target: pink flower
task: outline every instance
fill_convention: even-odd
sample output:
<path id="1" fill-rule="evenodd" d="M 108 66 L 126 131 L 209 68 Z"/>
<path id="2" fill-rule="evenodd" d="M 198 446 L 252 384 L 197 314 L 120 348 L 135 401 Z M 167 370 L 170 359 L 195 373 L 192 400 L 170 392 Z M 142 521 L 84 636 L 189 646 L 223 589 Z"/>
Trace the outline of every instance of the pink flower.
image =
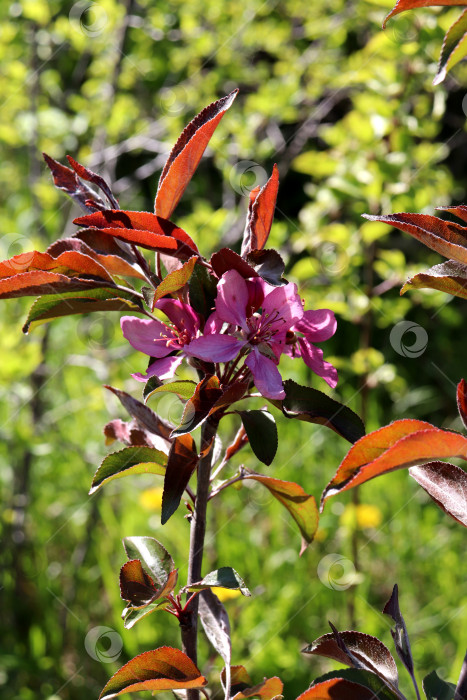
<path id="1" fill-rule="evenodd" d="M 333 388 L 337 385 L 338 379 L 337 370 L 329 363 L 323 360 L 323 353 L 321 349 L 315 347 L 313 343 L 327 340 L 334 335 L 337 325 L 334 313 L 327 309 L 313 311 L 309 310 L 304 312 L 303 316 L 289 331 L 284 352 L 292 357 L 301 356 L 307 366 L 320 376 Z"/>
<path id="2" fill-rule="evenodd" d="M 246 280 L 235 270 L 230 270 L 223 275 L 218 285 L 218 292 L 216 302 L 216 310 L 207 321 L 203 336 L 195 339 L 185 347 L 185 352 L 205 361 L 216 362 L 228 362 L 246 356 L 243 377 L 241 371 L 238 378 L 245 378 L 251 373 L 257 388 L 264 397 L 275 399 L 284 399 L 285 395 L 282 384 L 282 379 L 277 367 L 281 353 L 286 349 L 288 331 L 304 316 L 303 307 L 295 284 L 289 284 L 279 287 L 273 287 L 259 278 Z M 232 377 L 232 372 L 227 376 Z"/>
<path id="3" fill-rule="evenodd" d="M 146 375 L 138 373 L 131 375 L 139 381 L 147 381 L 150 377 L 155 376 L 162 380 L 171 378 L 185 355 L 185 346 L 191 342 L 198 334 L 200 325 L 198 316 L 191 306 L 175 299 L 161 299 L 156 303 L 155 308 L 160 309 L 168 317 L 170 324 L 154 319 L 141 319 L 137 317 L 127 316 L 121 318 L 121 326 L 124 336 L 135 349 L 157 359 L 149 367 Z"/>

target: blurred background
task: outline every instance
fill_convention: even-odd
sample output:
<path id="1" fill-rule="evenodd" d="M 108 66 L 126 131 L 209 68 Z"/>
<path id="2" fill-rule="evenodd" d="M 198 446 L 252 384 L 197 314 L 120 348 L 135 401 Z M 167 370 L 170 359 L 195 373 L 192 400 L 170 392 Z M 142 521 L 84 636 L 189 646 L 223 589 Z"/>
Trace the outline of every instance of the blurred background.
<path id="1" fill-rule="evenodd" d="M 461 63 L 436 89 L 431 86 L 443 37 L 460 10 L 425 10 L 399 15 L 382 32 L 381 23 L 392 4 L 386 0 L 275 1 L 159 0 L 79 2 L 24 0 L 3 4 L 0 37 L 0 199 L 1 259 L 35 248 L 41 250 L 71 229 L 76 207 L 53 186 L 40 151 L 63 161 L 67 152 L 112 181 L 122 209 L 152 210 L 158 177 L 172 144 L 188 121 L 208 103 L 238 87 L 241 93 L 222 121 L 173 219 L 192 236 L 205 256 L 221 244 L 238 249 L 250 190 L 264 183 L 276 161 L 282 178 L 270 242 L 285 256 L 288 278 L 298 283 L 308 308 L 333 308 L 338 318 L 338 332 L 325 346 L 325 357 L 338 367 L 340 380 L 335 393 L 298 363 L 283 363 L 283 374 L 333 395 L 363 416 L 370 431 L 400 417 L 420 418 L 444 428 L 461 429 L 455 406 L 455 387 L 465 368 L 465 303 L 439 292 L 419 291 L 398 296 L 405 278 L 443 259 L 405 235 L 361 218 L 361 213 L 433 212 L 436 206 L 465 201 L 466 161 L 467 66 Z M 163 529 L 160 524 L 161 477 L 133 477 L 110 484 L 91 498 L 87 494 L 94 470 L 108 451 L 100 426 L 125 412 L 101 385 L 106 382 L 140 396 L 141 388 L 129 374 L 145 368 L 145 360 L 122 341 L 117 315 L 65 318 L 23 336 L 20 329 L 33 299 L 2 301 L 0 320 L 0 486 L 2 495 L 0 567 L 0 695 L 5 700 L 82 700 L 97 696 L 110 675 L 133 655 L 163 644 L 180 645 L 176 622 L 153 614 L 129 631 L 123 629 L 117 572 L 125 559 L 120 539 L 126 535 L 154 535 L 170 550 L 184 580 L 189 527 L 182 507 Z M 225 599 L 233 630 L 233 663 L 244 663 L 255 682 L 277 673 L 285 682 L 285 698 L 295 698 L 316 677 L 337 664 L 301 655 L 303 646 L 328 631 L 328 619 L 340 629 L 354 628 L 379 636 L 392 649 L 389 624 L 379 613 L 397 581 L 420 677 L 432 670 L 454 682 L 467 646 L 466 536 L 460 525 L 441 513 L 404 470 L 363 485 L 356 500 L 351 491 L 327 503 L 315 544 L 299 559 L 299 534 L 286 513 L 258 485 L 225 492 L 213 502 L 204 571 L 226 564 L 237 568 L 254 597 Z M 297 482 L 318 498 L 348 449 L 348 443 L 327 429 L 277 417 L 281 446 L 268 474 Z M 182 407 L 176 398 L 162 397 L 150 407 L 175 421 Z M 203 638 L 200 660 L 215 676 L 221 664 Z M 233 463 L 259 468 L 247 449 Z M 233 422 L 225 427 L 226 440 L 239 427 Z M 401 687 L 412 692 L 403 673 Z"/>

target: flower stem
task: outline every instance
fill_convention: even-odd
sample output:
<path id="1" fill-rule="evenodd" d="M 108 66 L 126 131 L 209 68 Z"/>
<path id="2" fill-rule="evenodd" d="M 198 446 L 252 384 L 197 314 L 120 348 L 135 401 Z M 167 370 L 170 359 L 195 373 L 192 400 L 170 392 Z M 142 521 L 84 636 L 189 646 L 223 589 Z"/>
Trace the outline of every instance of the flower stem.
<path id="1" fill-rule="evenodd" d="M 191 520 L 190 535 L 190 543 L 187 586 L 201 580 L 202 564 L 206 526 L 206 512 L 209 495 L 210 477 L 212 461 L 212 449 L 201 459 L 198 465 L 198 471 L 197 490 L 193 516 Z M 193 662 L 197 665 L 197 624 L 199 596 L 195 596 L 186 607 L 186 614 L 181 625 L 182 644 L 184 653 L 188 655 Z M 209 419 L 202 427 L 201 440 L 201 451 L 205 450 L 214 438 L 218 425 L 218 420 Z M 199 690 L 189 689 L 187 693 L 187 700 L 199 700 Z"/>

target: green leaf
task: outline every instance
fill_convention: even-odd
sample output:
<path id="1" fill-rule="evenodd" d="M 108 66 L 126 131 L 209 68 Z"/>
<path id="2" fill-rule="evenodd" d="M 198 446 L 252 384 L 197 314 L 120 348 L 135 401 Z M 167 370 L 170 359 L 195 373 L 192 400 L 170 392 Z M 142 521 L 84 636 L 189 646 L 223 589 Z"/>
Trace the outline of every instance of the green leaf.
<path id="1" fill-rule="evenodd" d="M 263 484 L 270 492 L 289 512 L 297 524 L 302 536 L 302 543 L 300 554 L 301 556 L 312 541 L 318 527 L 319 517 L 317 506 L 314 497 L 306 493 L 301 486 L 293 482 L 284 481 L 276 479 L 259 474 L 250 473 L 244 476 L 245 479 L 253 479 Z"/>
<path id="2" fill-rule="evenodd" d="M 325 394 L 313 388 L 302 386 L 291 380 L 285 380 L 284 387 L 287 397 L 281 402 L 270 401 L 282 410 L 286 417 L 323 425 L 330 428 L 350 442 L 355 442 L 365 434 L 364 424 L 358 415 L 346 406 L 331 398 Z"/>
<path id="3" fill-rule="evenodd" d="M 146 690 L 154 693 L 170 690 L 189 688 L 200 688 L 205 686 L 207 682 L 193 662 L 182 651 L 169 647 L 162 647 L 152 651 L 145 652 L 134 658 L 117 671 L 108 682 L 99 696 L 99 700 L 109 700 L 121 694 Z"/>
<path id="4" fill-rule="evenodd" d="M 467 265 L 455 260 L 450 260 L 447 262 L 438 264 L 429 269 L 424 272 L 419 273 L 408 279 L 400 291 L 401 295 L 411 289 L 429 288 L 438 290 L 467 300 Z"/>
<path id="5" fill-rule="evenodd" d="M 171 603 L 166 599 L 165 599 L 157 603 L 153 603 L 140 607 L 129 607 L 125 608 L 122 614 L 125 629 L 131 629 L 135 624 L 148 615 L 154 612 L 164 610 Z"/>
<path id="6" fill-rule="evenodd" d="M 101 289 L 97 288 L 84 291 L 78 291 L 39 297 L 33 303 L 22 331 L 26 333 L 44 323 L 64 316 L 89 313 L 99 311 L 141 311 L 140 299 L 135 295 L 117 290 Z"/>
<path id="7" fill-rule="evenodd" d="M 154 304 L 163 297 L 181 290 L 188 282 L 193 272 L 197 260 L 197 256 L 192 256 L 187 262 L 183 264 L 181 268 L 175 270 L 167 275 L 164 279 L 157 287 L 154 294 L 152 308 L 154 308 Z"/>
<path id="8" fill-rule="evenodd" d="M 260 410 L 244 410 L 239 412 L 252 449 L 256 457 L 262 462 L 267 465 L 271 464 L 277 451 L 278 443 L 278 436 L 276 424 L 274 418 L 270 413 Z"/>
<path id="9" fill-rule="evenodd" d="M 191 435 L 185 434 L 176 438 L 172 444 L 168 458 L 164 482 L 164 486 L 162 500 L 161 523 L 165 524 L 171 516 L 177 509 L 180 503 L 181 498 L 198 463 L 198 456 L 195 443 Z"/>
<path id="10" fill-rule="evenodd" d="M 443 81 L 446 76 L 448 71 L 467 55 L 467 10 L 465 10 L 458 19 L 449 29 L 445 35 L 439 61 L 437 74 L 433 81 L 433 85 L 437 85 Z"/>
<path id="11" fill-rule="evenodd" d="M 424 692 L 428 700 L 453 700 L 455 692 L 455 685 L 440 679 L 435 670 L 432 672 L 423 678 L 422 684 Z"/>
<path id="12" fill-rule="evenodd" d="M 157 583 L 161 586 L 165 585 L 171 573 L 175 568 L 172 558 L 163 545 L 155 539 L 151 537 L 127 537 L 123 539 L 125 551 L 129 560 L 139 559 L 146 567 L 149 574 L 154 577 Z"/>
<path id="13" fill-rule="evenodd" d="M 167 462 L 167 455 L 157 449 L 143 446 L 132 446 L 108 455 L 103 461 L 93 477 L 92 485 L 89 494 L 92 494 L 105 483 L 126 476 L 137 474 L 148 474 L 165 475 L 165 469 Z"/>
<path id="14" fill-rule="evenodd" d="M 171 437 L 179 436 L 190 432 L 200 425 L 208 417 L 211 410 L 218 400 L 222 395 L 218 376 L 212 375 L 204 378 L 196 387 L 195 391 L 190 399 L 186 403 L 180 424 L 171 432 Z"/>
<path id="15" fill-rule="evenodd" d="M 153 395 L 167 392 L 176 394 L 181 400 L 187 400 L 192 397 L 196 388 L 196 382 L 189 380 L 181 380 L 158 386 L 145 395 L 146 403 Z"/>
<path id="16" fill-rule="evenodd" d="M 218 587 L 233 589 L 238 590 L 245 596 L 250 596 L 251 594 L 240 575 L 231 567 L 222 567 L 209 573 L 199 582 L 187 586 L 182 590 L 187 591 L 194 591 Z"/>

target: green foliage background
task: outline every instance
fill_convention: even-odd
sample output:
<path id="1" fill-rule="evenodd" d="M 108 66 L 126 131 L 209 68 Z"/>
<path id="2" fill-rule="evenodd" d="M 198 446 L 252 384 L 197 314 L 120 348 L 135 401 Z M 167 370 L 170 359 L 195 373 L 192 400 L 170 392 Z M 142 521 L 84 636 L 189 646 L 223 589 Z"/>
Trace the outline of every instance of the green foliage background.
<path id="1" fill-rule="evenodd" d="M 417 417 L 446 428 L 461 429 L 455 408 L 455 387 L 465 368 L 464 302 L 436 292 L 413 292 L 401 298 L 398 291 L 406 277 L 439 261 L 440 257 L 382 224 L 363 222 L 361 213 L 409 211 L 432 213 L 435 206 L 465 200 L 465 118 L 467 67 L 461 64 L 436 90 L 431 85 L 443 35 L 458 11 L 426 10 L 397 17 L 383 33 L 379 27 L 391 3 L 374 1 L 249 0 L 245 3 L 192 0 L 71 2 L 24 0 L 2 5 L 0 87 L 1 91 L 0 248 L 3 258 L 47 244 L 73 227 L 74 206 L 53 187 L 39 152 L 63 160 L 66 152 L 113 180 L 122 208 L 151 210 L 158 177 L 168 150 L 188 120 L 207 103 L 239 86 L 241 93 L 219 128 L 173 219 L 189 232 L 205 255 L 221 244 L 238 246 L 248 201 L 240 192 L 278 162 L 282 183 L 270 242 L 284 253 L 289 278 L 298 282 L 308 307 L 334 308 L 339 320 L 337 336 L 326 344 L 325 357 L 334 361 L 341 376 L 335 395 L 366 417 L 368 431 L 401 417 Z M 123 411 L 101 386 L 105 382 L 138 394 L 141 387 L 128 376 L 145 362 L 122 341 L 117 316 L 64 319 L 21 336 L 28 300 L 3 301 L 0 322 L 0 481 L 4 506 L 1 519 L 1 696 L 6 700 L 79 700 L 96 696 L 111 673 L 134 654 L 166 643 L 178 645 L 177 626 L 154 614 L 130 631 L 123 630 L 117 573 L 124 560 L 122 535 L 153 534 L 169 548 L 184 579 L 189 529 L 182 508 L 162 530 L 156 505 L 149 511 L 139 499 L 147 489 L 159 486 L 158 478 L 135 477 L 117 482 L 90 498 L 87 494 L 93 472 L 107 451 L 100 427 Z M 356 626 L 392 645 L 388 625 L 379 612 L 397 580 L 420 674 L 434 669 L 454 681 L 467 646 L 465 531 L 435 507 L 405 471 L 365 484 L 357 508 L 348 493 L 326 506 L 316 543 L 299 559 L 299 536 L 286 514 L 256 486 L 226 493 L 212 507 L 205 569 L 232 564 L 245 579 L 255 597 L 226 601 L 233 628 L 233 662 L 245 664 L 254 680 L 277 674 L 285 681 L 285 698 L 297 697 L 318 674 L 336 664 L 302 657 L 299 649 L 326 631 L 328 618 L 341 629 Z M 318 498 L 349 446 L 326 429 L 279 418 L 280 448 L 269 474 L 296 481 Z M 115 663 L 101 664 L 87 653 L 83 642 L 90 628 L 107 625 L 121 635 L 124 649 Z M 397 353 L 389 341 L 391 329 L 404 318 L 421 325 L 429 336 L 426 350 L 417 360 Z M 327 391 L 327 386 L 296 363 L 284 363 L 285 375 Z M 176 399 L 163 398 L 151 406 L 171 418 L 181 411 Z M 220 663 L 203 642 L 201 656 L 213 673 Z M 339 591 L 341 576 L 355 565 L 354 586 Z M 333 553 L 345 559 L 326 576 L 326 556 Z M 239 455 L 248 467 L 259 468 L 248 451 Z M 236 163 L 250 161 L 250 171 L 240 177 Z"/>

